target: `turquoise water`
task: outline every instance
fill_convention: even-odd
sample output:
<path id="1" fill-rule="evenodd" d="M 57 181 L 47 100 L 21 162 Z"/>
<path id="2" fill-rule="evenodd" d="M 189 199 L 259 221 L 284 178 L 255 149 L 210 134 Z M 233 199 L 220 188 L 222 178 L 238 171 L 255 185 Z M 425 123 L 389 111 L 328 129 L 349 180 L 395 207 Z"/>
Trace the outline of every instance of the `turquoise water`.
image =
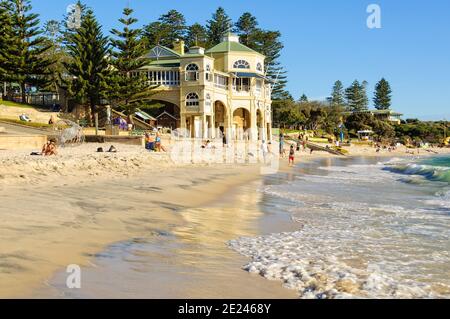
<path id="1" fill-rule="evenodd" d="M 285 287 L 296 290 L 301 298 L 450 298 L 450 157 L 372 159 L 368 158 L 322 160 L 317 163 L 301 164 L 288 175 L 280 174 L 266 181 L 266 186 L 261 189 L 265 196 L 265 212 L 270 213 L 275 210 L 291 214 L 293 222 L 298 223 L 298 231 L 251 238 L 241 238 L 231 242 L 230 246 L 240 253 L 251 258 L 251 262 L 243 267 L 251 273 L 258 274 L 270 280 L 281 280 Z"/>
<path id="2" fill-rule="evenodd" d="M 425 178 L 430 181 L 442 182 L 450 184 L 450 156 L 443 156 L 441 157 L 437 157 L 425 159 L 418 160 L 410 162 L 397 163 L 386 167 L 385 169 L 392 172 L 406 175 L 417 176 L 421 176 Z"/>

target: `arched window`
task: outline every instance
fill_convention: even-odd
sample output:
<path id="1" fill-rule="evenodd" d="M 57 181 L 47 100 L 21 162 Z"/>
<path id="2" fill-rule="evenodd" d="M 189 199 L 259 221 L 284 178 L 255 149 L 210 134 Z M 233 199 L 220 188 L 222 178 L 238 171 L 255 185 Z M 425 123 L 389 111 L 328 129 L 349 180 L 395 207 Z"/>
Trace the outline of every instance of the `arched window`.
<path id="1" fill-rule="evenodd" d="M 233 68 L 238 69 L 250 69 L 250 65 L 247 61 L 243 60 L 239 60 L 235 62 Z"/>
<path id="2" fill-rule="evenodd" d="M 206 76 L 205 74 L 206 78 L 206 81 L 211 82 L 212 82 L 213 78 L 211 72 L 211 67 L 210 65 L 206 65 L 206 74 L 205 72 Z"/>
<path id="3" fill-rule="evenodd" d="M 199 106 L 199 97 L 197 93 L 189 93 L 186 97 L 186 106 L 189 107 L 195 106 Z"/>
<path id="4" fill-rule="evenodd" d="M 258 71 L 262 72 L 263 70 L 262 64 L 260 63 L 258 63 L 257 66 L 257 71 Z"/>
<path id="5" fill-rule="evenodd" d="M 186 81 L 197 81 L 198 79 L 199 72 L 199 68 L 197 64 L 191 63 L 186 66 Z"/>

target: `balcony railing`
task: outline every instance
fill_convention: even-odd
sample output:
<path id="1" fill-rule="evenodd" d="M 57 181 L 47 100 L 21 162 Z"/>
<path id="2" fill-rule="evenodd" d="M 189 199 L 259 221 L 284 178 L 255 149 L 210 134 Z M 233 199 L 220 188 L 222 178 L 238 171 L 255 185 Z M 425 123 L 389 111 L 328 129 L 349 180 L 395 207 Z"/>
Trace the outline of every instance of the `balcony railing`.
<path id="1" fill-rule="evenodd" d="M 224 76 L 216 74 L 214 76 L 214 86 L 221 89 L 227 90 L 228 88 L 228 78 Z"/>
<path id="2" fill-rule="evenodd" d="M 181 85 L 180 84 L 180 72 L 178 71 L 149 71 L 144 73 L 147 77 L 149 85 L 177 86 Z"/>

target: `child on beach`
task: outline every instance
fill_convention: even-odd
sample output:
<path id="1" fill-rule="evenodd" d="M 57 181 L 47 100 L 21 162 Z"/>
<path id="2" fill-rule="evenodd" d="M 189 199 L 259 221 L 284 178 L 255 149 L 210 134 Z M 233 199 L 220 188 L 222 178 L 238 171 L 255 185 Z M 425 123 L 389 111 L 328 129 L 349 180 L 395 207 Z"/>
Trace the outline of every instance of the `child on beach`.
<path id="1" fill-rule="evenodd" d="M 290 146 L 289 157 L 289 165 L 290 167 L 294 165 L 295 154 L 295 150 L 293 145 Z"/>

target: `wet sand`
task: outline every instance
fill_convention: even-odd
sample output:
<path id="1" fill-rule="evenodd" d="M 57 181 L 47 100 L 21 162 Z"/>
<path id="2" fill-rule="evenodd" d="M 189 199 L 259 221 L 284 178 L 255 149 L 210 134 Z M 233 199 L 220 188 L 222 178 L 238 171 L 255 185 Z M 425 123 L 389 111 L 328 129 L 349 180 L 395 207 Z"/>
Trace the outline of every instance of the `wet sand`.
<path id="1" fill-rule="evenodd" d="M 214 297 L 284 298 L 295 297 L 293 293 L 257 277 L 253 278 L 240 269 L 246 259 L 225 247 L 225 242 L 238 236 L 258 234 L 257 221 L 260 215 L 255 204 L 257 193 L 249 194 L 242 202 L 248 203 L 247 208 L 237 209 L 232 205 L 225 207 L 210 204 L 219 196 L 241 185 L 257 180 L 259 171 L 257 167 L 246 166 L 236 167 L 222 165 L 217 167 L 177 168 L 145 173 L 128 178 L 100 178 L 95 181 L 91 179 L 61 179 L 50 183 L 9 185 L 1 192 L 2 220 L 0 228 L 0 297 L 58 298 L 65 295 L 57 287 L 66 284 L 64 271 L 69 264 L 79 264 L 83 270 L 83 288 L 78 297 L 100 298 L 105 297 L 163 298 Z M 140 258 L 142 253 L 147 259 L 136 268 L 132 261 L 127 267 L 132 267 L 132 272 L 119 263 L 119 268 L 112 272 L 104 271 L 103 276 L 113 284 L 108 287 L 94 281 L 100 281 L 102 275 L 93 273 L 90 281 L 90 271 L 95 269 L 96 257 L 109 254 L 107 250 L 122 245 L 127 246 L 129 242 L 148 243 L 155 250 L 140 252 L 125 252 L 127 258 Z M 141 272 L 147 268 L 145 280 L 138 276 L 133 278 L 134 271 Z M 122 289 L 114 289 L 115 284 Z"/>
<path id="2" fill-rule="evenodd" d="M 259 211 L 257 203 L 261 200 L 261 194 L 257 191 L 261 183 L 260 179 L 242 184 L 236 184 L 225 193 L 213 200 L 196 207 L 178 209 L 176 213 L 183 220 L 170 225 L 169 220 L 154 233 L 146 236 L 116 243 L 107 247 L 104 251 L 96 255 L 91 259 L 88 267 L 82 269 L 82 289 L 68 289 L 65 285 L 67 274 L 61 270 L 48 282 L 48 287 L 42 288 L 34 292 L 33 296 L 56 298 L 246 298 L 296 298 L 296 294 L 292 291 L 283 288 L 279 282 L 270 282 L 258 276 L 251 276 L 241 268 L 248 260 L 225 246 L 229 240 L 242 236 L 251 236 L 283 230 L 292 230 L 293 225 L 288 216 L 278 216 L 274 218 Z"/>

